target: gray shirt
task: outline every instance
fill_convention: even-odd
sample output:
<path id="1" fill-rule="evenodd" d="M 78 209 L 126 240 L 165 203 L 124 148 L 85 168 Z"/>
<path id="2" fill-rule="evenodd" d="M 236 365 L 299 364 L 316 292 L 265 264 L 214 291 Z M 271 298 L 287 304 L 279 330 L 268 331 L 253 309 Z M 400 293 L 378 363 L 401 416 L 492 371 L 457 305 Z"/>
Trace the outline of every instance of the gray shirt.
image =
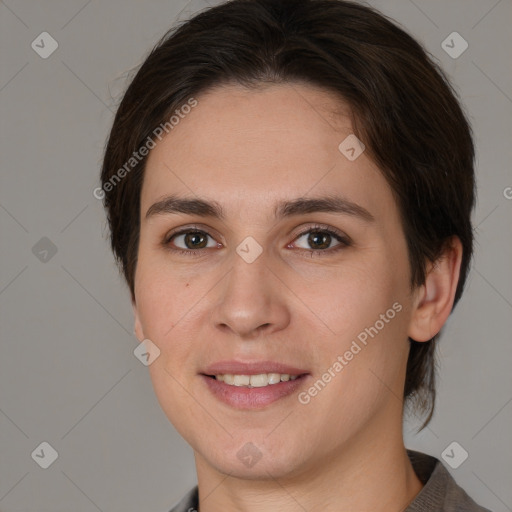
<path id="1" fill-rule="evenodd" d="M 411 450 L 406 450 L 416 474 L 424 486 L 415 498 L 403 512 L 492 512 L 476 504 L 456 482 L 448 471 L 438 459 L 429 455 Z M 179 503 L 172 508 L 169 512 L 198 512 L 198 487 L 196 486 L 187 493 Z"/>

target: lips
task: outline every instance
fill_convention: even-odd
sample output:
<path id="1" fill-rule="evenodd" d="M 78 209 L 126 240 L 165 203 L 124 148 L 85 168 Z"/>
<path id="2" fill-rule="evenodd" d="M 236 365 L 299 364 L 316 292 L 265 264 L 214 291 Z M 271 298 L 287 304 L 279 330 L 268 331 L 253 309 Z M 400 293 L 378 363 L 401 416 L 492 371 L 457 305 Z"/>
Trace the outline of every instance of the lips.
<path id="1" fill-rule="evenodd" d="M 309 375 L 307 370 L 286 364 L 270 361 L 250 362 L 250 363 L 235 361 L 220 361 L 209 366 L 201 372 L 201 376 L 210 392 L 219 400 L 225 404 L 238 409 L 255 409 L 262 408 L 288 396 L 302 386 Z M 260 381 L 265 376 L 267 382 Z M 269 375 L 274 377 L 268 379 Z"/>

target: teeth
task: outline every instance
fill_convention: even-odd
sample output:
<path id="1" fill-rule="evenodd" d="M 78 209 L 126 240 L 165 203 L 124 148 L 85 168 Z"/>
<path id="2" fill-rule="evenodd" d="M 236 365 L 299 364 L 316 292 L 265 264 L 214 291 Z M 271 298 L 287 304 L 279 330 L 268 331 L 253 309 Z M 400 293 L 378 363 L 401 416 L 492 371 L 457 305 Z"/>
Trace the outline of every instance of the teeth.
<path id="1" fill-rule="evenodd" d="M 223 375 L 219 376 L 224 378 L 222 379 L 225 383 L 230 385 L 234 385 L 234 375 L 228 374 Z"/>
<path id="2" fill-rule="evenodd" d="M 215 376 L 215 379 L 229 385 L 248 387 L 262 387 L 288 381 L 298 379 L 297 375 L 282 374 L 276 373 L 267 373 L 269 374 L 246 375 L 220 374 Z"/>
<path id="3" fill-rule="evenodd" d="M 235 375 L 234 378 L 234 385 L 237 386 L 248 386 L 250 383 L 250 377 L 247 375 Z"/>
<path id="4" fill-rule="evenodd" d="M 284 381 L 287 375 L 283 374 L 281 377 L 281 374 L 275 373 L 272 373 L 268 374 L 268 384 L 274 384 L 278 383 L 282 380 Z"/>

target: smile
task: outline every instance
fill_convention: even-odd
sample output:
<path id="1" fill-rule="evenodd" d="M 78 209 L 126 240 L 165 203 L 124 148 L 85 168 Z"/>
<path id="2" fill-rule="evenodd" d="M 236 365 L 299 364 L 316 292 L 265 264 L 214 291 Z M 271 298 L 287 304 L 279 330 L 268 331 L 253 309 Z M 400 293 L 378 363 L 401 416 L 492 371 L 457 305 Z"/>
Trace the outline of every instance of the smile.
<path id="1" fill-rule="evenodd" d="M 255 375 L 245 375 L 241 374 L 237 375 L 231 374 L 220 374 L 213 376 L 217 381 L 221 381 L 228 385 L 233 386 L 253 388 L 258 387 L 264 387 L 282 382 L 292 381 L 298 378 L 298 375 L 283 374 L 277 373 L 263 373 Z"/>
<path id="2" fill-rule="evenodd" d="M 304 385 L 310 374 L 297 375 L 274 373 L 253 374 L 255 375 L 239 374 L 231 374 L 201 375 L 202 379 L 210 393 L 219 401 L 235 409 L 250 410 L 265 408 L 271 404 L 296 394 Z"/>

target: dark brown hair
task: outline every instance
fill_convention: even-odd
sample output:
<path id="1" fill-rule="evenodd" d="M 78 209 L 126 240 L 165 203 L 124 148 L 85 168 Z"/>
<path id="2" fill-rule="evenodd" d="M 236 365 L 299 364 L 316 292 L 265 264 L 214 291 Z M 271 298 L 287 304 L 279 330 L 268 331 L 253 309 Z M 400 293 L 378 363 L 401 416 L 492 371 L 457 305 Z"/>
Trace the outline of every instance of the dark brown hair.
<path id="1" fill-rule="evenodd" d="M 417 41 L 378 11 L 356 3 L 338 0 L 233 0 L 204 11 L 168 31 L 150 52 L 128 87 L 118 108 L 106 147 L 101 175 L 101 193 L 107 213 L 113 250 L 134 298 L 134 280 L 138 251 L 140 200 L 146 157 L 140 157 L 139 149 L 155 137 L 156 130 L 193 97 L 215 86 L 233 82 L 251 88 L 264 83 L 308 83 L 334 93 L 351 107 L 354 133 L 365 143 L 367 153 L 379 167 L 394 193 L 400 212 L 408 247 L 413 287 L 425 283 L 427 261 L 435 262 L 449 238 L 455 234 L 461 240 L 463 248 L 461 271 L 455 298 L 455 305 L 461 296 L 472 256 L 473 236 L 470 218 L 474 202 L 474 149 L 470 127 L 448 79 Z M 404 391 L 404 397 L 414 410 L 427 414 L 426 426 L 432 417 L 435 401 L 435 336 L 430 342 L 411 341 Z M 125 164 L 136 155 L 130 168 Z"/>

